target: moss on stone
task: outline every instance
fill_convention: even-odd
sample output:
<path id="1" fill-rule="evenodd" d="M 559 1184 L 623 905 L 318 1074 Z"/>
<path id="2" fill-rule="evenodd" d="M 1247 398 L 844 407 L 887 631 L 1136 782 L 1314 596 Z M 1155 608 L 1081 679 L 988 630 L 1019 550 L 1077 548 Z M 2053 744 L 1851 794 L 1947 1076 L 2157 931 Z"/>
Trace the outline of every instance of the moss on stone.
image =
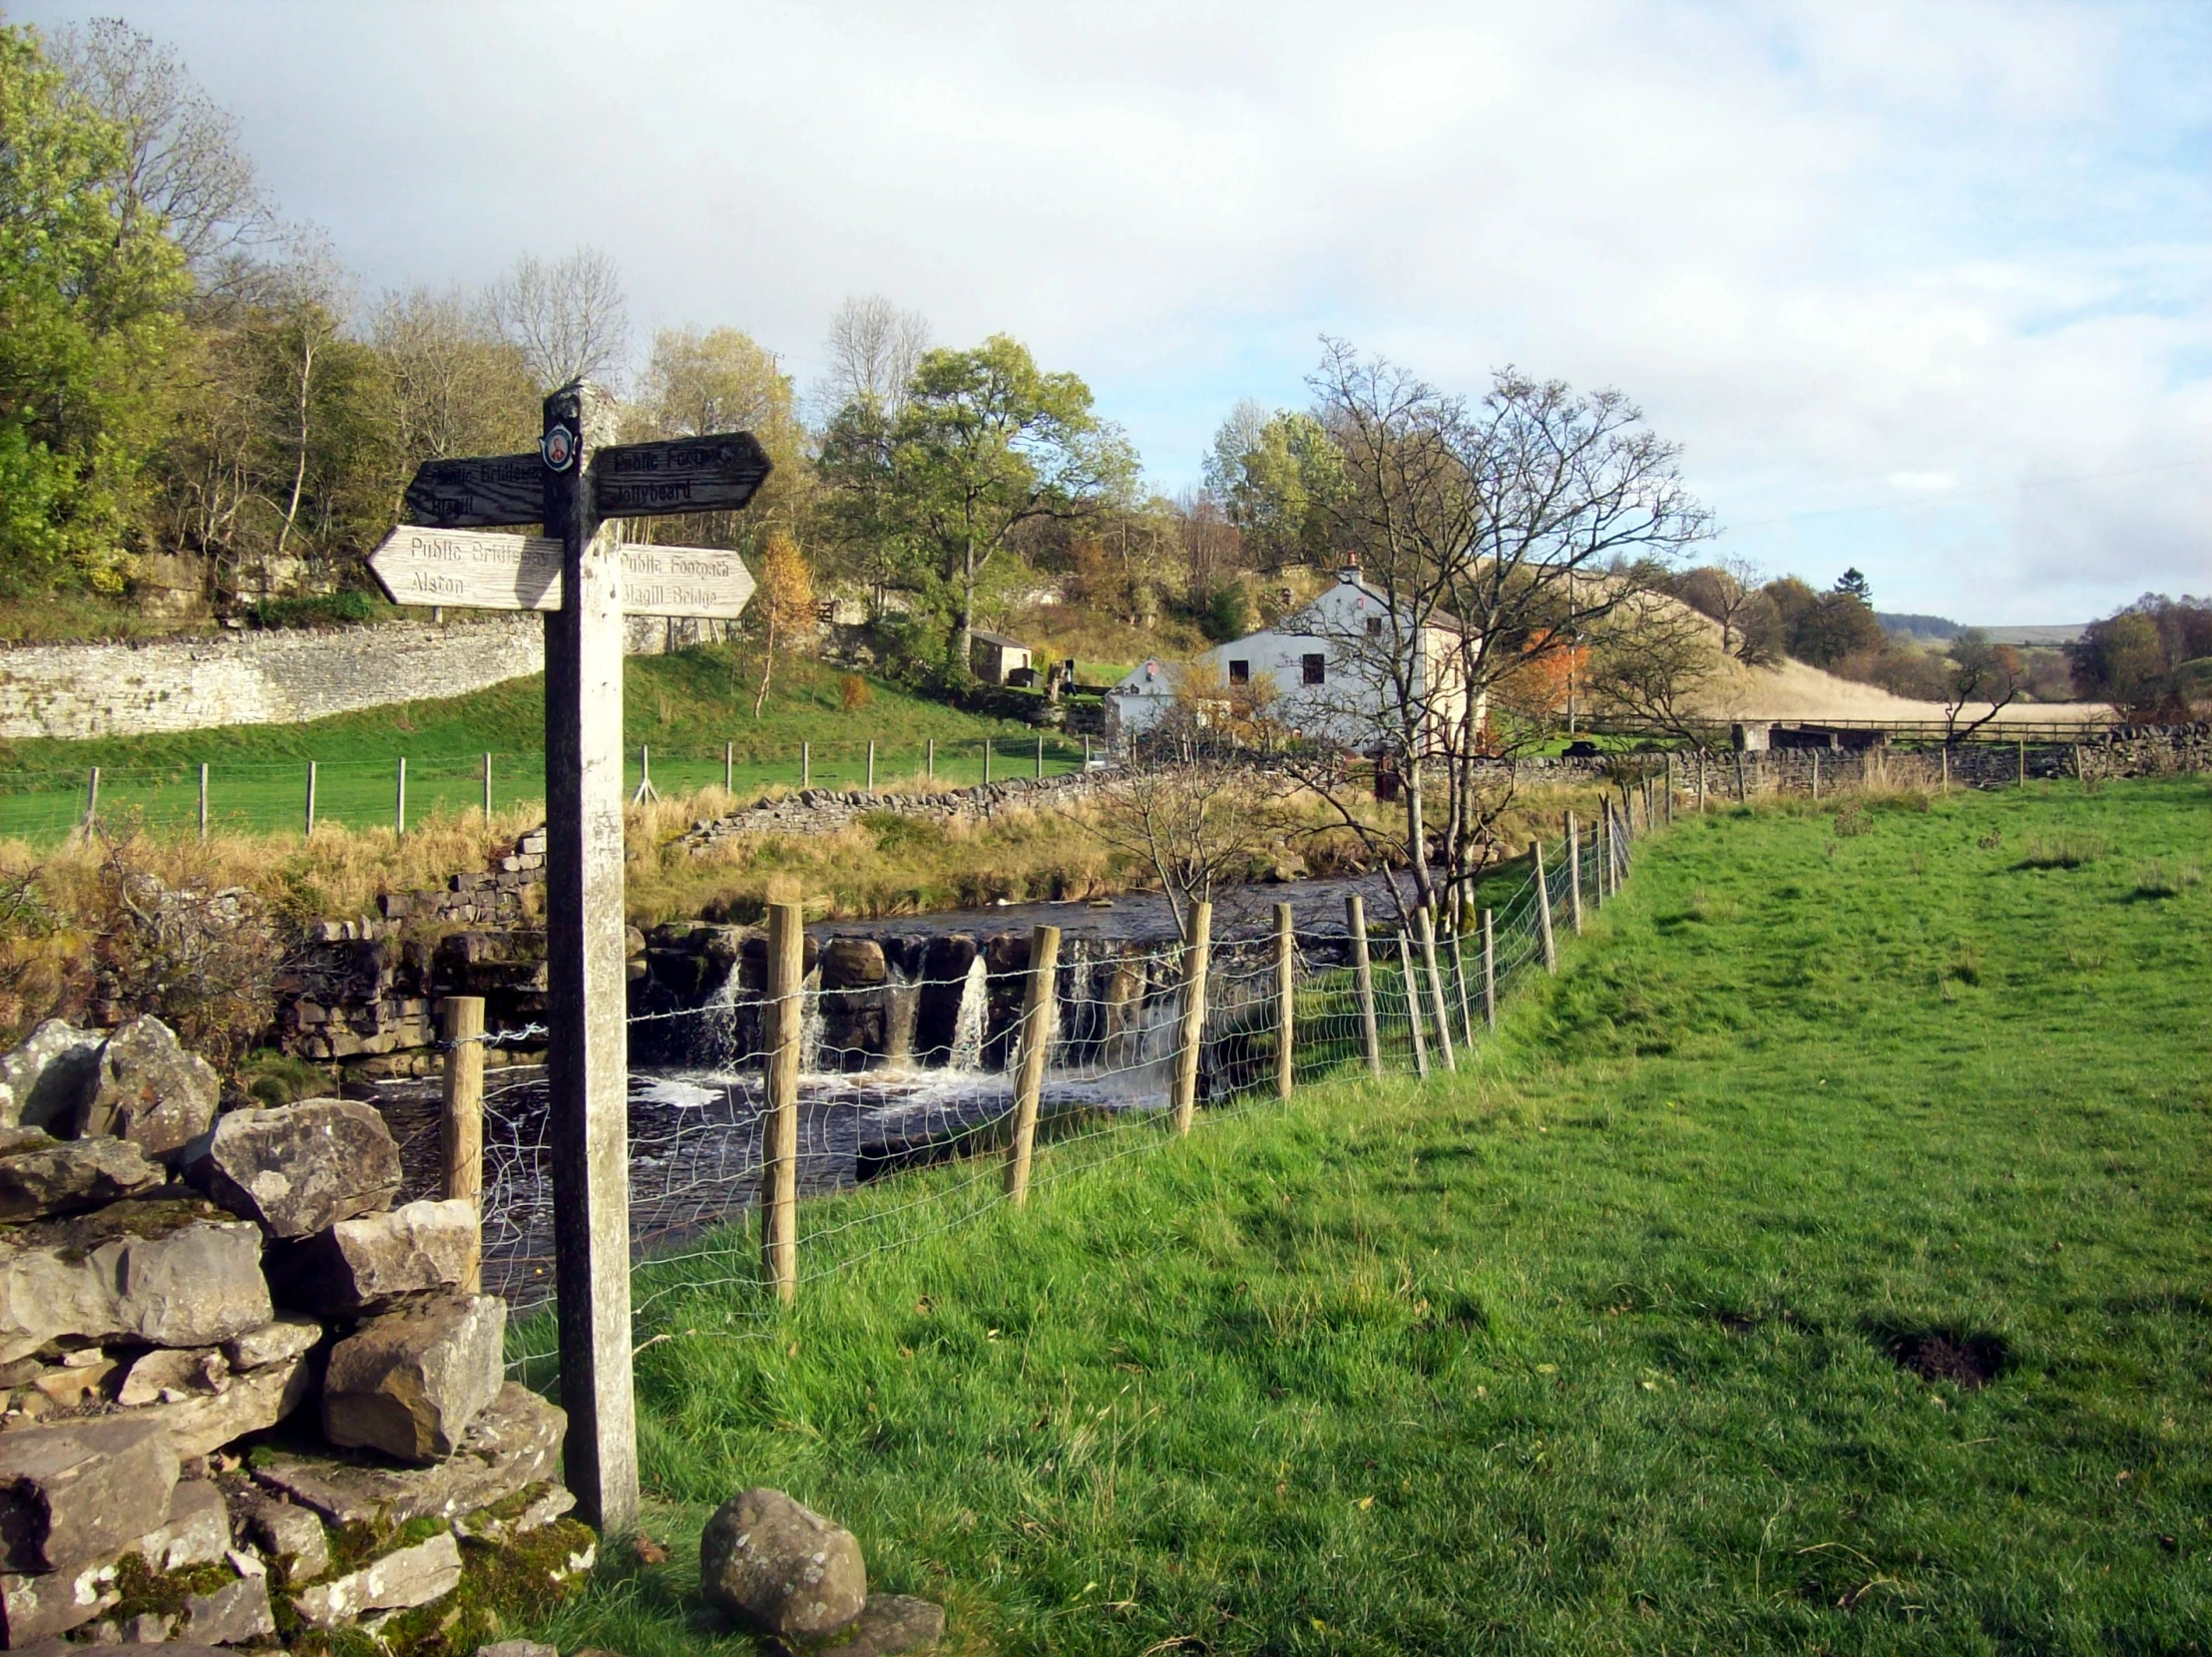
<path id="1" fill-rule="evenodd" d="M 121 1625 L 140 1615 L 151 1613 L 175 1618 L 183 1613 L 191 1596 L 213 1594 L 237 1579 L 237 1572 L 226 1563 L 213 1563 L 188 1567 L 175 1572 L 157 1572 L 141 1554 L 127 1554 L 118 1562 L 116 1587 L 121 1597 L 105 1618 Z"/>

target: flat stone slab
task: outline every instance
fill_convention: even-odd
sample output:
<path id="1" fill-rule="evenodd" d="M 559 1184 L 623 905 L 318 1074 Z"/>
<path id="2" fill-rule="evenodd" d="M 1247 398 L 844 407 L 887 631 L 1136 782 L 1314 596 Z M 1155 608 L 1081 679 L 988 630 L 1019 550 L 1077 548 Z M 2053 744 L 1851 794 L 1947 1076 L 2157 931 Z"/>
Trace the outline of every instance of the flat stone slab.
<path id="1" fill-rule="evenodd" d="M 58 1341 L 122 1341 L 169 1347 L 213 1346 L 270 1321 L 273 1314 L 260 1264 L 260 1232 L 196 1198 L 133 1198 L 81 1215 L 32 1222 L 0 1235 L 0 1364 L 27 1357 Z"/>
<path id="2" fill-rule="evenodd" d="M 404 1609 L 426 1604 L 452 1591 L 460 1581 L 461 1561 L 458 1544 L 449 1530 L 422 1542 L 387 1554 L 359 1569 L 297 1591 L 291 1599 L 302 1620 L 320 1628 L 342 1626 L 373 1610 Z"/>
<path id="3" fill-rule="evenodd" d="M 101 1419 L 145 1421 L 161 1426 L 181 1457 L 210 1454 L 243 1435 L 276 1426 L 305 1400 L 312 1388 L 313 1368 L 303 1357 L 294 1358 L 231 1377 L 223 1392 L 141 1407 Z"/>
<path id="4" fill-rule="evenodd" d="M 427 1466 L 405 1466 L 369 1452 L 305 1454 L 280 1450 L 264 1452 L 251 1470 L 256 1480 L 340 1524 L 380 1519 L 395 1525 L 429 1514 L 452 1518 L 473 1512 L 553 1476 L 566 1427 L 565 1413 L 519 1384 L 507 1383 L 470 1425 L 455 1455 Z"/>
<path id="5" fill-rule="evenodd" d="M 133 1143 L 113 1137 L 68 1141 L 56 1139 L 38 1128 L 0 1129 L 0 1221 L 15 1222 L 109 1204 L 161 1186 L 167 1174 Z"/>

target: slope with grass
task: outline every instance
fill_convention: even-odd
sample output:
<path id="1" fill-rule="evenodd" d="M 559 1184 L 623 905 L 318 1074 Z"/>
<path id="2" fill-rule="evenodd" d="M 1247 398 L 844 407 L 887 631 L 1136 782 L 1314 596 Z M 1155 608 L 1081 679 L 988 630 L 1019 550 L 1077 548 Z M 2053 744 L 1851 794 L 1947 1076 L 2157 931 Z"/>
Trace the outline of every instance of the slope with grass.
<path id="1" fill-rule="evenodd" d="M 1635 880 L 1456 1080 L 1314 1087 L 1292 1101 L 1212 1108 L 1180 1144 L 1143 1122 L 1045 1156 L 1034 1204 L 947 1229 L 973 1168 L 946 1168 L 805 1210 L 801 1304 L 779 1315 L 744 1285 L 742 1239 L 720 1261 L 642 1268 L 640 1390 L 650 1528 L 675 1557 L 644 1566 L 621 1551 L 546 1634 L 643 1656 L 749 1647 L 698 1627 L 690 1559 L 711 1505 L 750 1483 L 785 1486 L 858 1531 L 878 1585 L 948 1601 L 956 1652 L 1461 1653 L 1469 1650 L 2184 1651 L 2212 1643 L 2212 915 L 2205 787 L 2174 782 L 1871 804 L 1845 821 L 1803 810 L 1708 818 L 1645 845 Z"/>
<path id="2" fill-rule="evenodd" d="M 482 802 L 481 755 L 492 752 L 495 806 L 543 797 L 543 680 L 533 675 L 453 698 L 398 704 L 296 724 L 235 726 L 152 736 L 72 740 L 30 739 L 0 743 L 0 839 L 52 840 L 82 815 L 88 771 L 100 766 L 102 805 L 174 828 L 188 825 L 197 813 L 198 765 L 209 763 L 215 826 L 236 832 L 296 827 L 303 815 L 305 762 L 317 761 L 317 819 L 360 825 L 394 820 L 397 759 L 407 758 L 410 821 Z M 981 778 L 985 737 L 999 741 L 1001 773 L 1034 762 L 1034 731 L 1013 722 L 983 718 L 805 658 L 784 663 L 760 718 L 751 717 L 753 682 L 727 649 L 707 647 L 626 662 L 625 729 L 632 786 L 640 779 L 640 748 L 650 747 L 656 785 L 681 790 L 723 781 L 723 744 L 734 747 L 733 781 L 740 790 L 800 781 L 800 743 L 812 744 L 811 779 L 820 786 L 852 787 L 864 780 L 867 742 L 877 742 L 879 779 L 918 771 L 934 738 L 943 779 L 968 784 Z M 1048 772 L 1080 763 L 1080 743 L 1048 742 Z"/>

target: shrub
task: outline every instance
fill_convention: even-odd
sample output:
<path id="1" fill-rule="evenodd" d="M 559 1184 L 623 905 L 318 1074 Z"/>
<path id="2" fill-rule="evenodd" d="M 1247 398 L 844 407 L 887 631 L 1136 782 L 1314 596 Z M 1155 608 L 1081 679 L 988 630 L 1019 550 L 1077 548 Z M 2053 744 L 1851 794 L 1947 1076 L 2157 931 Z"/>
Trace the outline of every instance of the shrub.
<path id="1" fill-rule="evenodd" d="M 846 673 L 839 678 L 839 695 L 841 708 L 848 713 L 860 711 L 868 705 L 872 694 L 871 688 L 866 680 L 857 673 Z"/>
<path id="2" fill-rule="evenodd" d="M 1846 804 L 1837 812 L 1834 822 L 1834 833 L 1839 838 L 1855 837 L 1870 832 L 1872 825 L 1862 804 L 1855 800 Z"/>

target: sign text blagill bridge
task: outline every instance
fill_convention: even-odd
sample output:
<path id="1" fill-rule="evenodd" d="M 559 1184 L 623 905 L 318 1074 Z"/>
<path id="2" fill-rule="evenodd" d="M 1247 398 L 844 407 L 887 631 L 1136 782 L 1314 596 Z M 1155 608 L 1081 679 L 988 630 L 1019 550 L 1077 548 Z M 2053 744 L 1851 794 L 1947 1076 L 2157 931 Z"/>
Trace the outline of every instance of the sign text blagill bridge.
<path id="1" fill-rule="evenodd" d="M 408 522 L 372 554 L 371 570 L 397 603 L 546 613 L 548 1073 L 553 1133 L 561 1397 L 569 1418 L 564 1473 L 587 1518 L 614 1534 L 635 1524 L 639 1493 L 633 1396 L 628 1195 L 623 741 L 624 614 L 735 618 L 754 588 L 737 556 L 719 550 L 621 545 L 608 519 L 741 510 L 766 478 L 771 464 L 750 433 L 726 433 L 648 444 L 612 445 L 613 403 L 598 387 L 576 381 L 547 397 L 539 453 L 424 463 L 404 495 Z M 485 532 L 543 525 L 543 535 Z"/>

